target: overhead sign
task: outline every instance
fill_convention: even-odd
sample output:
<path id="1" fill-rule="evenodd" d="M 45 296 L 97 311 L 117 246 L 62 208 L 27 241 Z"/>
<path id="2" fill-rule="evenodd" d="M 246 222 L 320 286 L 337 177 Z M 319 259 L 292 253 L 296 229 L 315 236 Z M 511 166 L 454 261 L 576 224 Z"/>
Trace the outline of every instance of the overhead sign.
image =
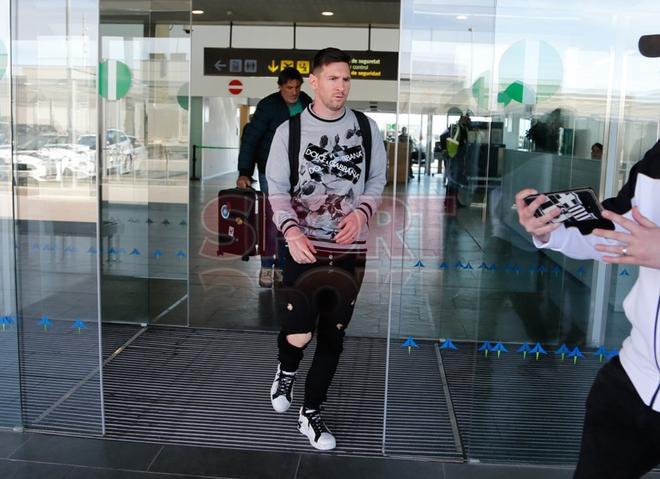
<path id="1" fill-rule="evenodd" d="M 100 95 L 108 100 L 118 100 L 127 95 L 132 83 L 132 75 L 128 66 L 120 61 L 110 59 L 100 64 L 99 73 L 99 91 Z"/>
<path id="2" fill-rule="evenodd" d="M 236 79 L 229 81 L 228 88 L 228 90 L 230 94 L 236 95 L 241 93 L 243 89 L 243 85 L 241 81 Z"/>
<path id="3" fill-rule="evenodd" d="M 204 48 L 204 76 L 257 76 L 262 77 L 277 76 L 281 70 L 287 67 L 294 67 L 303 75 L 311 74 L 311 66 L 316 50 L 245 49 L 222 48 Z M 347 53 L 352 57 L 351 68 L 351 75 L 353 79 L 397 80 L 398 66 L 398 52 L 351 51 Z"/>

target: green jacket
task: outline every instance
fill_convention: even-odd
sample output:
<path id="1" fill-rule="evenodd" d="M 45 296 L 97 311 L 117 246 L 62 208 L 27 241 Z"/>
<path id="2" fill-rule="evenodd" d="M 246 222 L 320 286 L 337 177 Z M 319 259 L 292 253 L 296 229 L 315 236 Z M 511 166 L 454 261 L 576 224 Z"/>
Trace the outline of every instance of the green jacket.
<path id="1" fill-rule="evenodd" d="M 290 118 L 289 108 L 279 91 L 262 99 L 258 104 L 255 112 L 251 120 L 245 127 L 242 135 L 238 163 L 238 169 L 241 176 L 253 177 L 255 163 L 259 172 L 264 174 L 272 140 L 278 126 Z M 304 110 L 312 100 L 307 94 L 301 91 L 299 98 Z"/>

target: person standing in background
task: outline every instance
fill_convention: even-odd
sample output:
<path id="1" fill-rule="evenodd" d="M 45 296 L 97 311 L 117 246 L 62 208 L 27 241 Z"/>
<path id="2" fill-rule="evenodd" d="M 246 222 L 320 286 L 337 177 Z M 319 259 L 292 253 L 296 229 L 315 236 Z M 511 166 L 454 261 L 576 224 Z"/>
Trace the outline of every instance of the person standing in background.
<path id="1" fill-rule="evenodd" d="M 291 67 L 282 69 L 278 77 L 278 91 L 262 99 L 257 105 L 256 110 L 251 120 L 245 127 L 242 135 L 238 161 L 239 176 L 236 182 L 237 188 L 248 188 L 253 182 L 252 176 L 256 165 L 258 170 L 259 178 L 259 184 L 261 191 L 268 196 L 268 185 L 266 175 L 266 164 L 275 130 L 284 122 L 292 116 L 301 112 L 311 102 L 311 98 L 301 90 L 303 79 L 299 71 Z M 266 244 L 264 249 L 265 253 L 261 260 L 261 268 L 259 276 L 259 286 L 267 288 L 282 281 L 282 270 L 284 262 L 284 242 L 271 220 L 272 212 L 267 202 L 266 209 Z"/>

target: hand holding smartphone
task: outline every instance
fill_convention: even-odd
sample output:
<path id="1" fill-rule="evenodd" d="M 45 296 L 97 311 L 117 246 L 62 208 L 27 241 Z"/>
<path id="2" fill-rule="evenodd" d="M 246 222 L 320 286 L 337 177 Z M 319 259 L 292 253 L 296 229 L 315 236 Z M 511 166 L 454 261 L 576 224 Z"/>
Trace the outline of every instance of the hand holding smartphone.
<path id="1" fill-rule="evenodd" d="M 562 223 L 567 227 L 577 227 L 583 236 L 589 234 L 596 228 L 611 230 L 615 229 L 614 223 L 602 217 L 603 208 L 596 196 L 594 192 L 591 188 L 581 188 L 568 190 L 544 193 L 546 200 L 535 212 L 533 216 L 540 217 L 557 208 L 562 212 L 550 221 L 553 223 Z M 540 195 L 536 194 L 525 197 L 524 200 L 528 206 Z"/>

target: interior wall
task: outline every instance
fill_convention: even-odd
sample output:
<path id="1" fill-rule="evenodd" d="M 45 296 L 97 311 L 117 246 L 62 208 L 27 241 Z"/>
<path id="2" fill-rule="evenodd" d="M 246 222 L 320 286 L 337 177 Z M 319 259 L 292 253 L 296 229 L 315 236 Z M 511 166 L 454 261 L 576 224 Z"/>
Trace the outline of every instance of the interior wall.
<path id="1" fill-rule="evenodd" d="M 212 148 L 204 148 L 201 153 L 201 161 L 202 179 L 209 179 L 224 174 L 236 171 L 240 141 L 240 131 L 238 117 L 238 106 L 246 103 L 245 99 L 234 98 L 210 97 L 204 99 L 202 113 L 203 137 L 202 141 L 204 145 Z"/>

